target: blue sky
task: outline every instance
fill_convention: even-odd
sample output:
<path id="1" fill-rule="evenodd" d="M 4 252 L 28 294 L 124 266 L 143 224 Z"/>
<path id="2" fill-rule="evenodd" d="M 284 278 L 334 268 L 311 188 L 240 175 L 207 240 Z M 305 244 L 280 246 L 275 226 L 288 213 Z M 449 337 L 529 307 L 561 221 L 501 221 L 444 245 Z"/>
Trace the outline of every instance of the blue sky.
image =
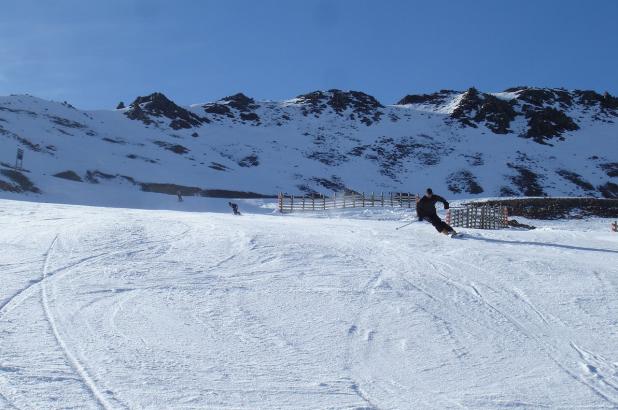
<path id="1" fill-rule="evenodd" d="M 526 0 L 379 1 L 357 0 L 221 0 L 213 1 L 107 0 L 103 1 L 67 0 L 46 1 L 21 0 L 3 3 L 0 18 L 0 95 L 27 93 L 44 98 L 68 101 L 81 108 L 113 108 L 121 99 L 128 103 L 136 96 L 160 90 L 181 105 L 209 101 L 241 91 L 257 99 L 284 99 L 317 89 L 339 88 L 360 90 L 376 96 L 383 104 L 393 103 L 406 94 L 430 92 L 441 89 L 463 89 L 474 86 L 485 91 L 498 91 L 510 86 L 525 85 L 591 89 L 618 94 L 618 0 Z"/>

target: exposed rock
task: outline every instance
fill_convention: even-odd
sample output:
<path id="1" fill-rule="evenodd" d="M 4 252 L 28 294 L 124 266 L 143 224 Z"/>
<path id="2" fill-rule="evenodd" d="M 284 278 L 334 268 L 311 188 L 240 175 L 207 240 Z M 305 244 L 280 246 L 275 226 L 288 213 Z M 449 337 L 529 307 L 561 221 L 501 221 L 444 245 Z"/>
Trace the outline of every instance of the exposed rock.
<path id="1" fill-rule="evenodd" d="M 147 125 L 154 123 L 151 117 L 163 117 L 171 120 L 170 125 L 171 129 L 187 129 L 199 126 L 210 121 L 206 118 L 202 118 L 187 110 L 177 105 L 161 93 L 154 93 L 148 96 L 136 98 L 125 113 L 128 118 L 141 121 Z"/>
<path id="2" fill-rule="evenodd" d="M 25 175 L 21 172 L 16 170 L 10 169 L 1 169 L 0 174 L 8 178 L 12 183 L 0 180 L 0 189 L 6 191 L 20 193 L 24 192 L 41 193 L 40 189 L 36 187 L 32 181 Z"/>
<path id="3" fill-rule="evenodd" d="M 529 106 L 524 106 L 523 110 L 528 121 L 528 129 L 526 136 L 533 139 L 537 142 L 543 144 L 547 144 L 546 140 L 556 137 L 563 139 L 562 133 L 566 131 L 573 131 L 579 129 L 579 126 L 569 117 L 563 112 L 549 107 L 536 109 Z"/>
<path id="4" fill-rule="evenodd" d="M 257 155 L 256 154 L 252 154 L 245 157 L 238 162 L 238 165 L 242 167 L 252 167 L 259 166 L 259 160 Z"/>
<path id="5" fill-rule="evenodd" d="M 329 107 L 338 115 L 343 116 L 343 112 L 349 110 L 354 114 L 351 119 L 357 118 L 368 126 L 379 121 L 384 112 L 378 110 L 383 107 L 381 103 L 372 96 L 358 91 L 343 91 L 336 89 L 332 89 L 327 91 L 317 91 L 298 96 L 296 101 L 302 105 L 302 112 L 305 116 L 311 113 L 319 116 Z"/>
<path id="6" fill-rule="evenodd" d="M 67 170 L 53 175 L 55 177 L 56 177 L 73 181 L 79 182 L 83 182 L 82 178 L 76 173 L 75 172 L 71 170 Z"/>
<path id="7" fill-rule="evenodd" d="M 397 102 L 397 105 L 420 104 L 428 104 L 439 105 L 444 103 L 456 93 L 455 91 L 451 90 L 440 90 L 439 92 L 430 94 L 412 95 L 407 95 L 403 98 Z"/>
<path id="8" fill-rule="evenodd" d="M 572 171 L 562 169 L 555 171 L 558 175 L 576 185 L 582 189 L 588 191 L 594 191 L 594 186 L 590 183 L 588 181 L 584 180 L 582 176 Z"/>
<path id="9" fill-rule="evenodd" d="M 90 183 L 97 184 L 100 182 L 100 178 L 107 180 L 110 180 L 115 178 L 118 176 L 99 171 L 97 170 L 87 170 L 85 179 Z"/>
<path id="10" fill-rule="evenodd" d="M 107 137 L 105 137 L 101 140 L 111 143 L 118 144 L 122 144 L 122 145 L 126 144 L 126 142 L 120 139 L 115 139 Z"/>
<path id="11" fill-rule="evenodd" d="M 238 111 L 245 112 L 253 110 L 259 107 L 255 103 L 254 99 L 250 98 L 245 95 L 241 93 L 237 93 L 237 94 L 230 96 L 225 97 L 221 100 L 229 103 L 227 105 L 238 110 Z"/>
<path id="12" fill-rule="evenodd" d="M 505 134 L 509 132 L 510 123 L 517 115 L 513 107 L 514 101 L 506 101 L 489 94 L 480 93 L 474 88 L 470 88 L 462 97 L 457 106 L 451 114 L 451 117 L 456 119 L 464 125 L 476 128 L 478 123 L 483 122 L 493 132 L 497 134 Z"/>
<path id="13" fill-rule="evenodd" d="M 252 121 L 259 122 L 260 118 L 259 117 L 256 113 L 250 112 L 252 113 L 244 113 L 244 112 L 240 114 L 240 116 L 241 120 L 246 121 Z"/>
<path id="14" fill-rule="evenodd" d="M 568 108 L 572 105 L 573 99 L 571 95 L 568 91 L 561 89 L 553 89 L 522 87 L 523 88 L 508 89 L 505 91 L 519 91 L 517 99 L 536 107 L 544 107 L 550 105 L 555 105 L 557 104 L 564 109 Z"/>
<path id="15" fill-rule="evenodd" d="M 126 107 L 123 101 L 120 101 L 118 105 L 116 107 L 117 110 L 123 109 L 127 108 Z"/>
<path id="16" fill-rule="evenodd" d="M 179 144 L 171 144 L 164 141 L 154 141 L 155 144 L 168 150 L 180 155 L 185 154 L 189 152 L 189 149 Z"/>
<path id="17" fill-rule="evenodd" d="M 224 115 L 231 118 L 234 118 L 234 115 L 230 108 L 227 105 L 215 103 L 209 103 L 204 105 L 203 106 L 205 112 L 218 115 Z"/>
<path id="18" fill-rule="evenodd" d="M 345 155 L 341 154 L 338 150 L 334 149 L 330 149 L 326 151 L 315 151 L 310 153 L 306 155 L 306 158 L 318 161 L 326 165 L 331 166 L 336 166 L 341 164 L 347 161 L 348 159 Z"/>
<path id="19" fill-rule="evenodd" d="M 524 196 L 545 196 L 543 189 L 539 182 L 540 177 L 537 174 L 521 165 L 515 165 L 507 162 L 507 166 L 517 171 L 518 175 L 508 177 Z"/>
<path id="20" fill-rule="evenodd" d="M 604 198 L 618 198 L 618 184 L 612 183 L 613 182 L 608 182 L 603 185 L 598 187 L 599 191 L 600 191 Z"/>
<path id="21" fill-rule="evenodd" d="M 611 163 L 605 163 L 599 164 L 599 166 L 608 176 L 613 177 L 618 177 L 618 162 L 615 162 Z"/>
<path id="22" fill-rule="evenodd" d="M 483 188 L 479 185 L 476 178 L 470 171 L 466 170 L 461 170 L 451 174 L 447 177 L 447 181 L 448 188 L 451 192 L 459 194 L 463 192 L 471 194 L 478 194 L 484 192 Z"/>
<path id="23" fill-rule="evenodd" d="M 68 128 L 78 129 L 82 129 L 87 128 L 87 126 L 78 122 L 56 116 L 50 115 L 46 115 L 51 121 L 52 122 L 58 125 Z"/>
<path id="24" fill-rule="evenodd" d="M 211 162 L 211 164 L 207 166 L 218 171 L 225 171 L 229 170 L 229 168 L 222 164 L 215 162 Z"/>
<path id="25" fill-rule="evenodd" d="M 321 178 L 317 177 L 311 178 L 311 180 L 324 188 L 330 191 L 337 192 L 352 193 L 356 192 L 348 188 L 347 188 L 343 181 L 339 177 L 332 175 L 331 179 Z"/>

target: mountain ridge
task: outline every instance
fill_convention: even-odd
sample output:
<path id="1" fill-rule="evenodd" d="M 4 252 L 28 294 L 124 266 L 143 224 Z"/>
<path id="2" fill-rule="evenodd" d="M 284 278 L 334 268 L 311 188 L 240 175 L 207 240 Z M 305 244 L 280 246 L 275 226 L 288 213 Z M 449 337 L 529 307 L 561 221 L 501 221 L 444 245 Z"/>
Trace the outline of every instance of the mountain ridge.
<path id="1" fill-rule="evenodd" d="M 319 90 L 282 101 L 258 101 L 240 92 L 211 102 L 182 106 L 158 92 L 135 98 L 129 106 L 110 110 L 87 111 L 26 95 L 0 97 L 0 143 L 4 173 L 0 173 L 0 191 L 28 192 L 8 175 L 16 146 L 26 149 L 26 167 L 33 186 L 44 195 L 61 178 L 66 189 L 79 189 L 79 184 L 102 184 L 142 190 L 155 186 L 166 186 L 165 194 L 177 189 L 198 195 L 215 190 L 272 194 L 280 191 L 312 193 L 333 190 L 418 192 L 431 184 L 453 197 L 539 195 L 618 196 L 618 125 L 618 97 L 589 90 L 568 90 L 557 88 L 513 87 L 497 93 L 484 93 L 472 87 L 465 91 L 441 90 L 432 94 L 407 94 L 393 105 L 384 105 L 374 97 L 359 91 Z"/>

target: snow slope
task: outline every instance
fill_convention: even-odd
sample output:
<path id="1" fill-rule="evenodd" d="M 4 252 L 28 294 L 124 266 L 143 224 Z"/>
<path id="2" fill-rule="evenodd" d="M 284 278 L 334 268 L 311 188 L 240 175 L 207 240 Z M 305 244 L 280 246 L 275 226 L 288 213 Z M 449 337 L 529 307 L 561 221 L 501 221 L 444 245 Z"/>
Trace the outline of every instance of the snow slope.
<path id="1" fill-rule="evenodd" d="M 618 404 L 618 235 L 609 232 L 607 219 L 544 222 L 534 231 L 471 231 L 459 241 L 438 235 L 429 224 L 415 223 L 399 231 L 394 230 L 408 215 L 403 211 L 333 213 L 325 217 L 276 215 L 254 203 L 241 202 L 242 218 L 215 212 L 198 213 L 85 207 L 0 200 L 0 272 L 0 408 L 289 408 L 385 409 L 404 408 L 616 408 Z M 206 208 L 216 209 L 222 205 L 205 199 Z"/>
<path id="2" fill-rule="evenodd" d="M 260 194 L 325 192 L 347 190 L 420 192 L 428 186 L 438 187 L 452 197 L 542 195 L 618 197 L 618 98 L 589 91 L 521 88 L 491 95 L 472 89 L 465 92 L 445 91 L 429 95 L 407 96 L 396 105 L 384 105 L 365 93 L 338 90 L 318 91 L 280 102 L 254 100 L 239 94 L 214 102 L 181 107 L 159 93 L 137 98 L 130 106 L 118 110 L 82 111 L 66 104 L 25 96 L 0 97 L 0 195 L 7 197 L 6 192 L 49 198 L 89 189 L 83 186 L 110 187 L 119 194 L 127 189 L 139 192 L 143 190 L 173 194 L 179 189 L 187 195 L 211 195 L 213 189 Z M 18 183 L 24 179 L 10 173 L 18 145 L 25 149 L 25 176 L 33 185 Z"/>

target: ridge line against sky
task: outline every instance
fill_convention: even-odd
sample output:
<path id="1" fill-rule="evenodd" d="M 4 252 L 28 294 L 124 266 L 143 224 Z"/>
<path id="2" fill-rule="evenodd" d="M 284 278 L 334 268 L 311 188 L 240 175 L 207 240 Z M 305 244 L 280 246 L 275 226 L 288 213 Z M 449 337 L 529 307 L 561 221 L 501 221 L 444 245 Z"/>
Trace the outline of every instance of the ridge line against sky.
<path id="1" fill-rule="evenodd" d="M 308 0 L 291 2 L 231 0 L 217 1 L 110 0 L 103 2 L 23 0 L 4 4 L 0 20 L 0 95 L 28 93 L 42 98 L 69 102 L 83 109 L 113 108 L 118 102 L 159 91 L 181 105 L 212 101 L 240 91 L 257 100 L 282 101 L 316 89 L 354 89 L 374 96 L 384 104 L 393 104 L 409 93 L 430 93 L 443 89 L 464 90 L 471 86 L 494 93 L 516 85 L 593 90 L 618 94 L 618 55 L 615 51 L 618 40 L 618 0 L 469 1 L 432 1 Z"/>

